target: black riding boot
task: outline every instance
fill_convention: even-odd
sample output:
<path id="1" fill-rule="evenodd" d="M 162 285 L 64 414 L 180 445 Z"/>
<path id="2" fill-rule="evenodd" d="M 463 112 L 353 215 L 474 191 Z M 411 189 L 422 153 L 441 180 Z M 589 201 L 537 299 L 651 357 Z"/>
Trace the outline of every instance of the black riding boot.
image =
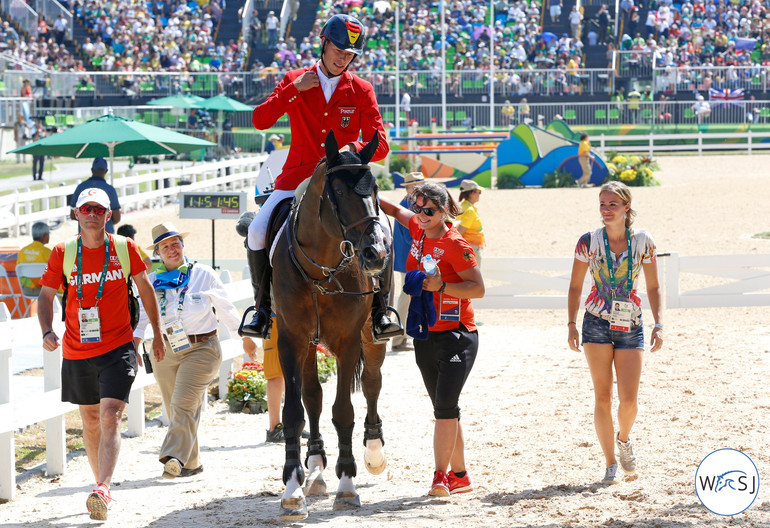
<path id="1" fill-rule="evenodd" d="M 255 302 L 257 309 L 250 323 L 242 325 L 238 332 L 242 336 L 268 338 L 272 322 L 271 295 L 271 268 L 269 264 L 269 258 L 267 249 L 255 251 L 247 248 L 247 259 L 249 267 Z M 261 286 L 261 300 L 259 297 Z"/>
<path id="2" fill-rule="evenodd" d="M 390 338 L 404 335 L 404 330 L 399 320 L 396 310 L 387 304 L 390 297 L 392 282 L 392 263 L 380 274 L 380 291 L 374 294 L 372 305 L 372 330 L 375 343 L 384 343 Z M 396 322 L 393 322 L 388 315 L 389 311 L 396 315 Z"/>

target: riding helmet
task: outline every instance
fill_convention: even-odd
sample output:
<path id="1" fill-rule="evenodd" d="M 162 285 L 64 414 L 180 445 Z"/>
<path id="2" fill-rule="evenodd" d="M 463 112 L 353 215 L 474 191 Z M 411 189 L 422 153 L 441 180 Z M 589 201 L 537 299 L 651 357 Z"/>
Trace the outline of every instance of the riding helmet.
<path id="1" fill-rule="evenodd" d="M 344 51 L 353 52 L 356 56 L 360 56 L 363 52 L 365 42 L 366 32 L 365 28 L 358 19 L 346 14 L 336 14 L 327 21 L 322 30 L 321 35 L 327 38 L 336 46 Z"/>

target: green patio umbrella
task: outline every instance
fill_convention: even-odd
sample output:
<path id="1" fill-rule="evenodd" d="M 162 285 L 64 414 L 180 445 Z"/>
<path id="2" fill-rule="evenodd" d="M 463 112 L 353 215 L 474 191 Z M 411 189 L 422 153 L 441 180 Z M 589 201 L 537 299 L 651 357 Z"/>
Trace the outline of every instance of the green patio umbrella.
<path id="1" fill-rule="evenodd" d="M 238 112 L 253 111 L 253 107 L 240 102 L 224 95 L 217 95 L 201 102 L 194 106 L 197 108 L 218 112 L 217 127 L 217 141 L 222 135 L 222 112 Z"/>
<path id="2" fill-rule="evenodd" d="M 212 110 L 230 112 L 253 111 L 253 107 L 240 102 L 224 95 L 218 95 L 200 102 L 193 107 L 200 108 L 208 110 Z"/>
<path id="3" fill-rule="evenodd" d="M 146 103 L 147 105 L 158 106 L 165 106 L 175 108 L 189 109 L 190 108 L 197 108 L 197 104 L 202 102 L 206 99 L 196 95 L 180 94 L 170 96 L 152 100 Z"/>
<path id="4" fill-rule="evenodd" d="M 114 178 L 113 167 L 114 157 L 162 154 L 175 154 L 189 152 L 216 145 L 211 142 L 143 123 L 112 115 L 104 115 L 72 128 L 10 151 L 14 153 L 82 158 L 109 157 L 111 183 Z"/>

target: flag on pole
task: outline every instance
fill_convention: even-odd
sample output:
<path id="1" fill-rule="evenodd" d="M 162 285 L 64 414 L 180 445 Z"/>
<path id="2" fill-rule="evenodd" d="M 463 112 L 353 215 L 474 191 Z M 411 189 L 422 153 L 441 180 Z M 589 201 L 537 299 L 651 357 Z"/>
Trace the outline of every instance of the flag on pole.
<path id="1" fill-rule="evenodd" d="M 727 88 L 718 90 L 710 87 L 709 92 L 709 98 L 715 108 L 725 104 L 725 108 L 729 108 L 731 104 L 739 108 L 743 105 L 745 97 L 744 89 L 740 88 L 734 89 Z"/>

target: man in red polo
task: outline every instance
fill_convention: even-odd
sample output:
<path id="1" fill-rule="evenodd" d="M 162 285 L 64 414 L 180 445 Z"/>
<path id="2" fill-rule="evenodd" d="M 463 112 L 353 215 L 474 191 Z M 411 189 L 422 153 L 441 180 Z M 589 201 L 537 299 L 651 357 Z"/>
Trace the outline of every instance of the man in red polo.
<path id="1" fill-rule="evenodd" d="M 136 285 L 156 336 L 162 335 L 158 310 L 153 288 L 147 277 L 145 264 L 133 240 L 106 233 L 105 226 L 111 215 L 109 197 L 102 189 L 90 188 L 82 191 L 77 200 L 74 214 L 80 225 L 80 236 L 54 248 L 40 282 L 42 287 L 38 300 L 38 317 L 41 326 L 44 350 L 54 352 L 61 343 L 53 328 L 53 299 L 69 273 L 65 311 L 65 331 L 62 341 L 62 400 L 78 404 L 83 424 L 83 436 L 87 456 L 97 484 L 88 497 L 87 506 L 92 520 L 106 520 L 108 507 L 111 501 L 110 483 L 117 462 L 120 445 L 120 422 L 140 360 L 134 346 L 129 307 L 128 287 L 125 275 L 127 263 L 120 260 L 123 253 L 130 262 L 130 273 Z M 161 361 L 165 351 L 162 339 L 154 339 L 152 348 L 157 361 Z M 65 273 L 65 259 L 71 268 Z"/>

